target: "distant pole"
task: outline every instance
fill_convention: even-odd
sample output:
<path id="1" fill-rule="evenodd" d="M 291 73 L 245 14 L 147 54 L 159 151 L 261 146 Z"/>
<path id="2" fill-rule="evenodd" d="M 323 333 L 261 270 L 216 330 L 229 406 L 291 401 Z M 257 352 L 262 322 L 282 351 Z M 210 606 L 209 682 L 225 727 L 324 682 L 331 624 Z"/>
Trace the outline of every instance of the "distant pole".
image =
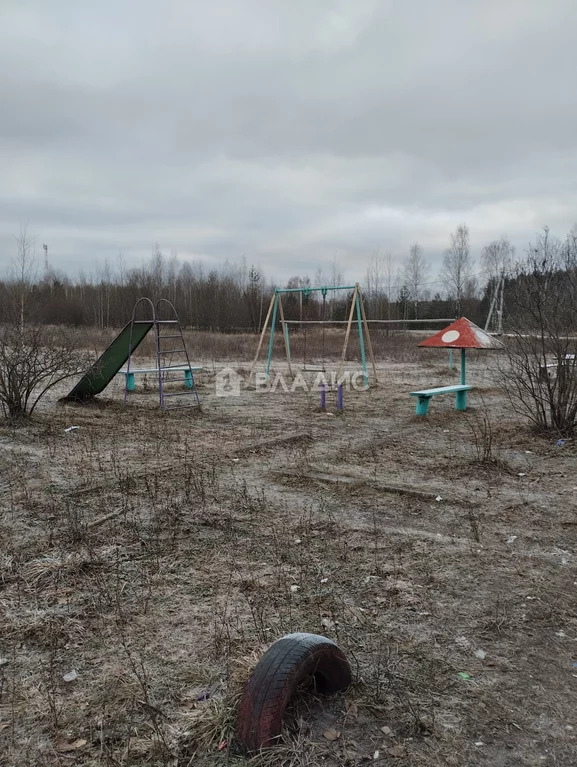
<path id="1" fill-rule="evenodd" d="M 498 326 L 497 330 L 498 334 L 502 334 L 503 330 L 502 324 L 503 318 L 504 291 L 505 279 L 505 271 L 503 269 L 501 279 L 501 288 L 499 309 L 497 314 L 498 318 Z"/>
<path id="2" fill-rule="evenodd" d="M 485 332 L 489 332 L 490 324 L 491 320 L 496 303 L 497 299 L 497 295 L 499 290 L 500 284 L 496 291 L 493 295 L 491 301 L 489 311 L 486 320 L 484 328 Z"/>
<path id="3" fill-rule="evenodd" d="M 44 267 L 45 265 L 45 277 L 48 278 L 49 269 L 48 264 L 48 248 L 47 244 L 43 244 L 43 247 L 45 259 Z"/>

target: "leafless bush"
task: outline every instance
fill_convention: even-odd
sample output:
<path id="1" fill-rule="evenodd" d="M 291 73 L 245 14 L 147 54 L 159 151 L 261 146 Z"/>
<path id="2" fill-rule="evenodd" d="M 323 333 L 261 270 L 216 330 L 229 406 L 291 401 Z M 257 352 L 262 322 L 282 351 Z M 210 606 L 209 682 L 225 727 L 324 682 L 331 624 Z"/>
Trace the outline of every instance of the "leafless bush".
<path id="1" fill-rule="evenodd" d="M 574 432 L 577 421 L 577 239 L 572 235 L 563 243 L 551 237 L 546 228 L 523 263 L 517 265 L 509 287 L 508 307 L 513 336 L 508 345 L 508 367 L 504 372 L 505 385 L 511 402 L 517 411 L 527 416 L 537 429 L 569 436 Z"/>
<path id="2" fill-rule="evenodd" d="M 499 463 L 498 452 L 498 442 L 493 422 L 491 419 L 489 408 L 481 396 L 481 407 L 469 412 L 467 420 L 472 436 L 475 458 L 478 463 L 486 465 Z"/>
<path id="3" fill-rule="evenodd" d="M 86 361 L 86 355 L 78 351 L 74 336 L 61 329 L 51 329 L 39 326 L 8 324 L 0 328 L 0 402 L 5 416 L 14 422 L 31 415 L 43 396 L 58 383 L 81 370 Z"/>

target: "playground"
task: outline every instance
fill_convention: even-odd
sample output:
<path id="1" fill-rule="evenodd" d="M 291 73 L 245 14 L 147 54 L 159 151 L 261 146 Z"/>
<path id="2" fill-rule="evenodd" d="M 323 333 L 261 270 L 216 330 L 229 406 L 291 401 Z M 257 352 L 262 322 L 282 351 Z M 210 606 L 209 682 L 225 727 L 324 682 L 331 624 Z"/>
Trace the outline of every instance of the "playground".
<path id="1" fill-rule="evenodd" d="M 71 389 L 63 384 L 41 403 L 36 419 L 17 431 L 2 427 L 1 440 L 0 753 L 8 754 L 6 764 L 47 765 L 335 765 L 380 764 L 515 767 L 574 764 L 577 736 L 574 708 L 577 671 L 575 588 L 575 446 L 535 437 L 512 411 L 499 385 L 499 351 L 470 351 L 467 355 L 467 411 L 456 410 L 454 395 L 433 397 L 426 417 L 416 415 L 413 392 L 461 385 L 458 353 L 451 371 L 446 350 L 417 347 L 432 332 L 388 335 L 371 332 L 379 384 L 362 391 L 345 390 L 343 413 L 337 414 L 336 391 L 326 391 L 326 411 L 320 411 L 318 391 L 242 388 L 238 395 L 218 396 L 215 382 L 225 369 L 247 380 L 259 339 L 222 338 L 216 357 L 187 340 L 201 407 L 169 413 L 161 408 L 155 375 L 138 375 L 124 406 L 125 375 L 118 375 L 95 400 L 85 405 L 56 402 Z M 235 750 L 233 722 L 242 684 L 269 643 L 295 630 L 323 634 L 337 642 L 351 661 L 354 681 L 349 691 L 325 700 L 306 695 L 290 711 L 282 745 L 249 761 Z M 324 338 L 326 369 L 338 369 L 343 331 Z M 280 333 L 269 373 L 284 372 L 283 337 Z M 154 346 L 143 342 L 139 367 L 155 368 Z M 309 335 L 310 356 L 320 358 L 321 336 Z M 165 391 L 187 390 L 182 373 Z M 360 369 L 354 348 L 349 368 Z"/>

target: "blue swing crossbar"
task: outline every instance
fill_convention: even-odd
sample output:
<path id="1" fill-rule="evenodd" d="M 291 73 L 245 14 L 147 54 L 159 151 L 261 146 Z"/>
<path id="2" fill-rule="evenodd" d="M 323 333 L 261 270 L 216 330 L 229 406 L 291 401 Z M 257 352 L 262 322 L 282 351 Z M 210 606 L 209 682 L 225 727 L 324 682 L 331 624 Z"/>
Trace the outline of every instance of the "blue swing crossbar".
<path id="1" fill-rule="evenodd" d="M 299 292 L 306 294 L 315 291 L 322 291 L 325 295 L 327 291 L 331 291 L 354 290 L 356 286 L 322 286 L 324 287 L 296 288 L 275 289 L 275 293 L 279 294 Z"/>

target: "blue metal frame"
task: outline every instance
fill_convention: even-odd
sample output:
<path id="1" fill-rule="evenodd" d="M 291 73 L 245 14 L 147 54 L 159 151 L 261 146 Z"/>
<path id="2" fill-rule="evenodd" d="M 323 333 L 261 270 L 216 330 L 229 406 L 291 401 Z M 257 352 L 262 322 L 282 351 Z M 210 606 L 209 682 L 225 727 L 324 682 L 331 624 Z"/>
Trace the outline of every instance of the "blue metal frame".
<path id="1" fill-rule="evenodd" d="M 277 289 L 275 292 L 275 298 L 273 308 L 273 312 L 271 324 L 271 330 L 269 344 L 267 363 L 266 372 L 266 380 L 268 381 L 272 356 L 274 337 L 275 330 L 278 305 L 279 298 Z"/>
<path id="2" fill-rule="evenodd" d="M 355 290 L 356 285 L 351 286 L 329 286 L 315 287 L 295 288 L 275 289 L 275 294 L 279 294 L 301 292 L 306 296 L 311 292 L 322 291 L 324 296 L 329 291 Z"/>
<path id="3" fill-rule="evenodd" d="M 366 366 L 366 361 L 364 341 L 363 333 L 362 328 L 361 315 L 359 294 L 357 290 L 356 299 L 357 323 L 358 327 L 360 344 L 361 355 L 365 387 L 369 388 L 368 387 L 368 376 Z"/>

